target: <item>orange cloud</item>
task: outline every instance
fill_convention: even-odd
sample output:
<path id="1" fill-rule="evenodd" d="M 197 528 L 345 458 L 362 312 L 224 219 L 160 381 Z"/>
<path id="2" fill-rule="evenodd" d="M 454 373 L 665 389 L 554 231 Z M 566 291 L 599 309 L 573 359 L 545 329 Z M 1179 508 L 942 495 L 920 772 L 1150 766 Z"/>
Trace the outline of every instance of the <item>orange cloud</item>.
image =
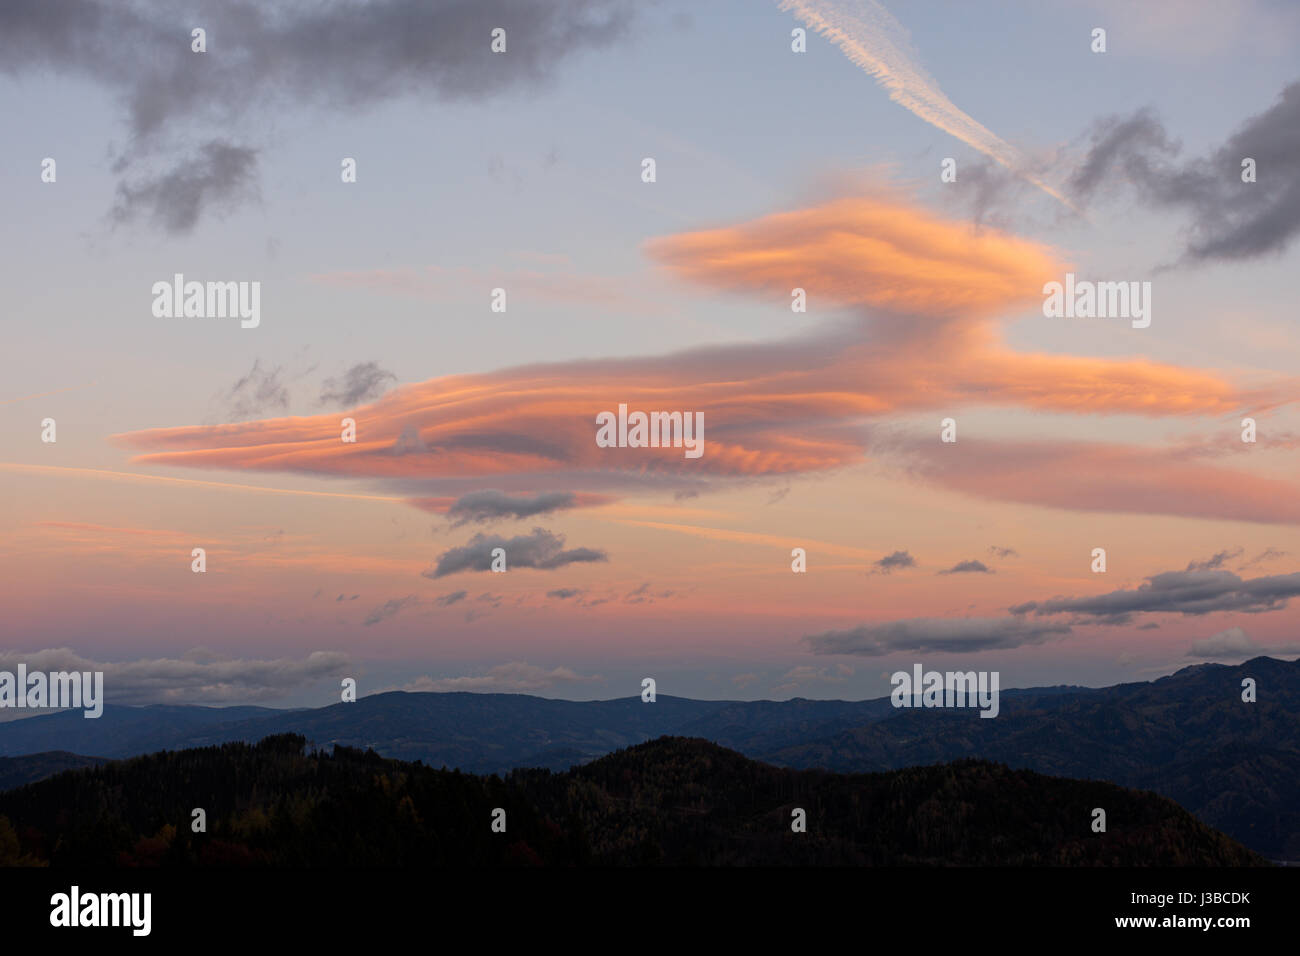
<path id="1" fill-rule="evenodd" d="M 1042 283 L 1063 269 L 1050 249 L 1023 239 L 944 220 L 895 198 L 858 197 L 762 218 L 739 226 L 658 239 L 647 245 L 648 254 L 678 274 L 713 287 L 788 296 L 792 287 L 861 313 L 856 323 L 773 343 L 707 347 L 648 358 L 575 361 L 440 378 L 399 388 L 344 415 L 356 419 L 356 443 L 340 441 L 340 414 L 140 431 L 114 437 L 147 464 L 342 475 L 394 481 L 415 506 L 437 511 L 443 499 L 428 496 L 432 481 L 441 495 L 482 486 L 485 477 L 507 490 L 598 490 L 620 485 L 666 485 L 827 471 L 863 460 L 868 424 L 889 414 L 988 405 L 1080 414 L 1222 415 L 1280 400 L 1267 390 L 1243 391 L 1215 373 L 1139 359 L 1122 360 L 1015 352 L 1000 341 L 995 320 L 1004 311 L 1041 298 Z M 704 457 L 687 460 L 680 448 L 600 448 L 595 443 L 596 415 L 624 403 L 632 410 L 703 412 Z"/>
<path id="2" fill-rule="evenodd" d="M 987 499 L 1025 503 L 1075 511 L 1163 515 L 1269 523 L 1300 524 L 1300 484 L 1190 461 L 1169 449 L 1101 443 L 979 441 L 953 453 L 957 446 L 937 448 L 938 442 L 915 443 L 904 451 L 913 475 L 942 486 Z"/>
<path id="3" fill-rule="evenodd" d="M 1065 269 L 1047 247 L 988 229 L 977 232 L 967 225 L 940 219 L 912 205 L 879 197 L 844 198 L 808 209 L 771 215 L 739 226 L 653 239 L 645 247 L 649 256 L 685 278 L 725 290 L 768 293 L 788 300 L 794 287 L 804 288 L 812 301 L 826 301 L 838 306 L 861 306 L 925 317 L 982 317 L 1042 298 L 1041 286 Z"/>

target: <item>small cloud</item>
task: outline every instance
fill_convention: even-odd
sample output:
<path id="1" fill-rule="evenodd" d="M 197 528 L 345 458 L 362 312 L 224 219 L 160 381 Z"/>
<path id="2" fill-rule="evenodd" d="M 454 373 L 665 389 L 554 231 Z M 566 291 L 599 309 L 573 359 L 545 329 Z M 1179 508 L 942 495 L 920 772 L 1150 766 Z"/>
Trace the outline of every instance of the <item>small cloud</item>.
<path id="1" fill-rule="evenodd" d="M 227 210 L 258 194 L 256 182 L 257 150 L 238 146 L 215 139 L 203 145 L 197 154 L 183 161 L 170 171 L 132 183 L 123 182 L 118 185 L 116 203 L 108 215 L 114 225 L 127 224 L 145 217 L 169 235 L 183 235 L 192 231 L 209 208 Z"/>
<path id="2" fill-rule="evenodd" d="M 263 416 L 269 412 L 286 410 L 289 405 L 289 393 L 282 379 L 282 369 L 278 367 L 268 369 L 262 367 L 259 360 L 255 360 L 250 371 L 236 382 L 224 397 L 228 415 L 232 420 L 242 421 Z"/>
<path id="3" fill-rule="evenodd" d="M 996 573 L 981 561 L 972 559 L 959 562 L 951 568 L 937 573 L 944 575 L 963 573 L 980 573 L 991 574 Z"/>
<path id="4" fill-rule="evenodd" d="M 442 607 L 447 607 L 465 599 L 468 595 L 467 590 L 460 590 L 440 596 L 435 600 L 435 604 Z"/>
<path id="5" fill-rule="evenodd" d="M 624 596 L 623 602 L 629 604 L 652 603 L 657 599 L 670 597 L 674 595 L 675 591 L 668 589 L 660 591 L 652 591 L 649 582 L 645 582 Z"/>
<path id="6" fill-rule="evenodd" d="M 874 573 L 888 574 L 897 569 L 915 567 L 916 561 L 907 550 L 898 550 L 873 563 Z"/>
<path id="7" fill-rule="evenodd" d="M 451 548 L 439 556 L 435 568 L 421 572 L 425 577 L 436 578 L 466 571 L 491 572 L 494 549 L 504 549 L 508 569 L 527 568 L 550 570 L 576 563 L 603 562 L 609 559 L 605 552 L 589 548 L 564 549 L 564 537 L 538 527 L 529 534 L 507 539 L 496 535 L 477 534 L 465 545 Z"/>
<path id="8" fill-rule="evenodd" d="M 1209 558 L 1203 561 L 1192 561 L 1187 564 L 1186 571 L 1200 571 L 1217 569 L 1222 567 L 1226 561 L 1234 559 L 1243 553 L 1243 549 L 1239 547 L 1231 551 L 1225 550 L 1217 552 Z"/>
<path id="9" fill-rule="evenodd" d="M 398 599 L 391 599 L 381 606 L 375 609 L 363 621 L 364 626 L 371 626 L 393 617 L 403 609 L 418 603 L 418 599 L 414 594 Z"/>
<path id="10" fill-rule="evenodd" d="M 484 523 L 504 519 L 521 519 L 575 507 L 577 503 L 577 496 L 571 492 L 545 492 L 532 496 L 526 495 L 512 496 L 498 490 L 485 490 L 464 495 L 451 505 L 446 516 L 455 528 L 471 522 Z"/>
<path id="11" fill-rule="evenodd" d="M 1257 648 L 1242 628 L 1234 626 L 1193 643 L 1186 656 L 1204 658 L 1250 656 Z"/>
<path id="12" fill-rule="evenodd" d="M 374 360 L 356 364 L 347 370 L 340 379 L 329 378 L 323 383 L 319 402 L 324 405 L 350 407 L 377 396 L 382 392 L 386 383 L 397 380 L 396 375 L 383 369 Z"/>
<path id="13" fill-rule="evenodd" d="M 1257 556 L 1246 564 L 1241 566 L 1238 570 L 1246 570 L 1255 566 L 1287 556 L 1288 552 L 1278 550 L 1270 547 Z"/>
<path id="14" fill-rule="evenodd" d="M 988 549 L 991 554 L 1000 559 L 1019 556 L 1017 551 L 1009 547 L 991 546 Z"/>
<path id="15" fill-rule="evenodd" d="M 547 592 L 547 597 L 562 600 L 580 596 L 585 593 L 583 589 L 571 588 L 559 588 Z"/>

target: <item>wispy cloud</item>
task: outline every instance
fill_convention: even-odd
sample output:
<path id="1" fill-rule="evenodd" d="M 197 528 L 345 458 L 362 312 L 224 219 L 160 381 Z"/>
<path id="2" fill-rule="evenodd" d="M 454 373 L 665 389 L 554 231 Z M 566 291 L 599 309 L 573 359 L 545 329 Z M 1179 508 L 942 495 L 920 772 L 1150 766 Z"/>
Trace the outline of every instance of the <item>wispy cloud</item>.
<path id="1" fill-rule="evenodd" d="M 937 128 L 951 135 L 1023 177 L 1065 205 L 1073 208 L 1071 201 L 1036 176 L 1018 150 L 997 136 L 952 103 L 934 78 L 926 72 L 905 28 L 877 0 L 781 0 L 780 9 L 793 13 L 808 26 L 836 44 L 849 59 L 888 90 L 890 99 Z"/>
<path id="2" fill-rule="evenodd" d="M 380 394 L 387 383 L 396 381 L 396 375 L 382 368 L 375 361 L 359 362 L 349 368 L 338 378 L 328 378 L 323 383 L 319 400 L 321 404 L 348 407 L 374 398 Z"/>
<path id="3" fill-rule="evenodd" d="M 582 675 L 567 667 L 559 666 L 548 668 L 523 662 L 512 662 L 492 667 L 483 675 L 437 678 L 425 675 L 399 688 L 409 692 L 456 692 L 460 691 L 514 693 L 526 693 L 546 690 L 565 685 L 585 683 L 602 680 L 599 675 Z"/>

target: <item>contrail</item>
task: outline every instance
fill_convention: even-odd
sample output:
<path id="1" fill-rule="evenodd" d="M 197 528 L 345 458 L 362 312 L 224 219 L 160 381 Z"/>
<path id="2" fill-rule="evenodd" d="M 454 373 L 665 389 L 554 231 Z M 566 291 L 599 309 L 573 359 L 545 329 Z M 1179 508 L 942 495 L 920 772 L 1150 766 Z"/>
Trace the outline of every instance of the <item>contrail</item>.
<path id="1" fill-rule="evenodd" d="M 85 385 L 71 386 L 12 399 L 0 400 L 0 405 L 9 404 L 47 396 L 94 386 L 96 383 L 92 382 Z"/>
<path id="2" fill-rule="evenodd" d="M 1074 204 L 1050 186 L 1026 171 L 1026 164 L 1018 151 L 953 104 L 939 87 L 938 82 L 920 66 L 918 53 L 912 46 L 906 29 L 876 0 L 780 0 L 780 9 L 793 13 L 809 27 L 841 48 L 846 56 L 888 90 L 891 99 L 927 122 L 957 138 L 1038 187 L 1073 210 Z"/>
<path id="3" fill-rule="evenodd" d="M 310 490 L 276 488 L 208 480 L 192 479 L 71 466 L 37 465 L 21 463 L 0 462 L 0 471 L 91 476 L 116 480 L 158 482 L 275 494 L 395 502 L 405 502 L 407 498 L 351 493 L 310 491 Z"/>

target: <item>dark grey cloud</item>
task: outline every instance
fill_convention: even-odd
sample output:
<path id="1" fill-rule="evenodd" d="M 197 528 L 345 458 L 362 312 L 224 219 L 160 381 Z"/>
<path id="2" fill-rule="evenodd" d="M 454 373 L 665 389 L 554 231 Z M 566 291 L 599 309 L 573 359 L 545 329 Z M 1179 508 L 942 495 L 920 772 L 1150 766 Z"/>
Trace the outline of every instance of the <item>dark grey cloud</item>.
<path id="1" fill-rule="evenodd" d="M 877 573 L 888 574 L 897 569 L 914 567 L 917 563 L 907 550 L 898 550 L 872 563 Z"/>
<path id="2" fill-rule="evenodd" d="M 452 574 L 467 571 L 491 571 L 493 549 L 504 548 L 507 569 L 526 568 L 549 570 L 577 563 L 608 561 L 608 556 L 604 551 L 588 548 L 563 549 L 565 538 L 540 527 L 528 534 L 507 538 L 496 535 L 477 534 L 465 545 L 452 548 L 440 555 L 434 568 L 423 572 L 424 576 L 436 579 Z"/>
<path id="3" fill-rule="evenodd" d="M 1052 637 L 1071 634 L 1071 625 L 1033 622 L 1021 617 L 996 618 L 922 618 L 901 620 L 806 636 L 801 641 L 811 646 L 813 653 L 821 655 L 844 654 L 872 657 L 907 651 L 922 652 L 964 653 L 1041 644 Z"/>
<path id="4" fill-rule="evenodd" d="M 532 496 L 524 495 L 513 496 L 498 490 L 484 490 L 463 495 L 448 509 L 447 517 L 455 528 L 471 522 L 484 523 L 504 519 L 522 519 L 574 507 L 576 503 L 576 495 L 571 492 L 544 492 Z"/>
<path id="5" fill-rule="evenodd" d="M 438 597 L 435 602 L 438 606 L 447 607 L 465 599 L 468 595 L 467 590 L 459 590 Z"/>
<path id="6" fill-rule="evenodd" d="M 403 598 L 390 599 L 381 606 L 373 610 L 363 621 L 365 626 L 371 626 L 393 617 L 403 609 L 418 603 L 416 595 L 409 595 Z"/>
<path id="7" fill-rule="evenodd" d="M 259 360 L 255 360 L 249 373 L 239 379 L 224 396 L 230 420 L 241 421 L 262 417 L 270 412 L 287 410 L 289 405 L 289 393 L 282 379 L 282 367 L 266 368 L 262 367 Z"/>
<path id="8" fill-rule="evenodd" d="M 562 600 L 579 597 L 586 592 L 583 589 L 571 588 L 559 588 L 547 592 L 547 597 Z"/>
<path id="9" fill-rule="evenodd" d="M 991 574 L 996 573 L 981 561 L 972 559 L 959 562 L 950 569 L 939 571 L 938 574 L 945 575 L 963 573 L 982 573 Z"/>
<path id="10" fill-rule="evenodd" d="M 258 151 L 213 139 L 202 146 L 197 153 L 181 161 L 169 171 L 118 184 L 115 204 L 108 215 L 115 225 L 123 225 L 146 219 L 165 233 L 179 235 L 191 232 L 206 211 L 225 212 L 259 195 L 256 173 Z"/>
<path id="11" fill-rule="evenodd" d="M 345 371 L 340 378 L 329 378 L 323 383 L 319 403 L 334 406 L 349 407 L 379 395 L 387 382 L 397 380 L 396 375 L 382 368 L 374 360 L 357 364 Z"/>
<path id="12" fill-rule="evenodd" d="M 353 111 L 402 97 L 449 102 L 474 102 L 515 89 L 529 94 L 550 81 L 564 62 L 581 51 L 605 47 L 628 36 L 638 5 L 634 0 L 386 0 L 272 4 L 234 0 L 179 6 L 169 0 L 58 0 L 7 0 L 0 4 L 0 68 L 15 76 L 52 73 L 81 77 L 117 96 L 126 113 L 130 141 L 117 171 L 151 153 L 162 153 L 186 131 L 255 128 L 250 113 L 274 108 L 283 116 L 286 105 Z M 202 188 L 188 193 L 171 186 L 149 193 L 145 184 L 144 208 L 154 208 L 146 196 L 167 193 L 158 222 L 170 231 L 190 217 L 196 222 L 205 203 L 221 195 Z M 507 30 L 507 52 L 490 52 L 491 31 L 498 26 Z M 191 29 L 205 28 L 208 53 L 191 50 Z M 183 171 L 185 161 L 159 178 L 160 184 Z"/>
<path id="13" fill-rule="evenodd" d="M 349 597 L 348 597 L 341 593 L 336 597 L 336 602 L 341 602 L 357 600 L 359 598 L 359 594 L 355 594 Z"/>
<path id="14" fill-rule="evenodd" d="M 1244 553 L 1241 547 L 1231 550 L 1224 550 L 1217 552 L 1209 558 L 1203 561 L 1190 561 L 1185 570 L 1189 571 L 1204 570 L 1212 570 L 1221 568 L 1226 561 L 1234 559 Z"/>
<path id="15" fill-rule="evenodd" d="M 1274 106 L 1246 120 L 1219 148 L 1207 156 L 1180 162 L 1175 159 L 1181 148 L 1149 110 L 1141 110 L 1128 117 L 1110 117 L 1095 124 L 1087 156 L 1071 178 L 1068 189 L 1078 201 L 1087 200 L 1118 179 L 1129 184 L 1137 201 L 1160 207 L 1181 208 L 1190 214 L 1190 226 L 1183 257 L 1185 261 L 1240 260 L 1283 251 L 1300 231 L 1300 82 L 1285 87 Z M 1242 182 L 1242 161 L 1249 157 L 1257 163 L 1257 182 Z"/>
<path id="16" fill-rule="evenodd" d="M 1221 611 L 1257 613 L 1284 608 L 1291 597 L 1300 595 L 1300 573 L 1244 579 L 1226 570 L 1189 570 L 1166 572 L 1152 576 L 1136 589 L 1116 591 L 1093 597 L 1056 597 L 1046 601 L 1033 601 L 1010 608 L 1013 614 L 1049 615 L 1071 613 L 1102 619 L 1142 613 L 1179 613 L 1185 615 L 1199 615 Z"/>

